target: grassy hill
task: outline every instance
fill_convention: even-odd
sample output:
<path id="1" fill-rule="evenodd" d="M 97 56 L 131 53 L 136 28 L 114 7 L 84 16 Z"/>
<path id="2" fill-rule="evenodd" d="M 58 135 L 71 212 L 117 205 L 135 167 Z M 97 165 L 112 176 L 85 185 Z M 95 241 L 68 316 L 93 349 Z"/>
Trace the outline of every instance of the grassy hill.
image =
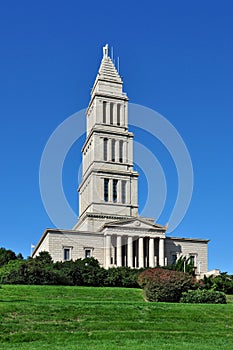
<path id="1" fill-rule="evenodd" d="M 16 349 L 23 350 L 40 349 L 93 350 L 132 349 L 136 350 L 169 349 L 175 350 L 182 349 L 203 350 L 208 349 L 215 350 L 233 350 L 233 303 L 225 305 L 204 305 L 160 303 L 148 303 L 143 300 L 142 291 L 138 289 L 44 286 L 12 286 L 4 285 L 0 290 L 0 350 Z"/>

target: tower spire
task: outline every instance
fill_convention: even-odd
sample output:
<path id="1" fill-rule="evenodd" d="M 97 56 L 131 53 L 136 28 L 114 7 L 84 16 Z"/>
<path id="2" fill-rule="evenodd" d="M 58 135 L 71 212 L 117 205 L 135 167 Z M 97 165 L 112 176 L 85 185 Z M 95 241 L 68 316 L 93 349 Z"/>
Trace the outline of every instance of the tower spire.
<path id="1" fill-rule="evenodd" d="M 105 58 L 109 57 L 109 48 L 107 43 L 103 48 L 103 58 Z"/>

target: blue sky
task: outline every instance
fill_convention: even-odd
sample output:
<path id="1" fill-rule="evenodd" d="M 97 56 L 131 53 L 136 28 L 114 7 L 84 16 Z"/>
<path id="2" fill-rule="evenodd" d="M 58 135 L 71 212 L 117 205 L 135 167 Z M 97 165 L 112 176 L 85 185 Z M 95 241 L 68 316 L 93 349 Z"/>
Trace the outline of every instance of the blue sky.
<path id="1" fill-rule="evenodd" d="M 207 238 L 211 240 L 209 246 L 209 269 L 216 268 L 233 273 L 233 235 L 231 226 L 233 189 L 232 182 L 233 174 L 232 153 L 233 145 L 232 130 L 233 100 L 232 96 L 233 86 L 233 1 L 168 0 L 136 2 L 132 1 L 109 2 L 45 1 L 36 2 L 22 0 L 21 2 L 11 1 L 1 4 L 0 19 L 0 78 L 0 96 L 1 136 L 0 141 L 1 163 L 0 201 L 1 215 L 1 228 L 0 245 L 21 253 L 26 257 L 30 254 L 30 245 L 37 242 L 46 227 L 53 227 L 41 201 L 39 185 L 39 167 L 41 155 L 49 136 L 62 121 L 88 104 L 92 87 L 102 55 L 102 46 L 107 42 L 114 47 L 115 57 L 120 56 L 120 71 L 124 81 L 124 89 L 132 102 L 146 106 L 159 112 L 171 122 L 181 135 L 190 153 L 194 170 L 194 189 L 191 203 L 185 218 L 171 236 Z M 77 208 L 77 170 L 81 159 L 79 153 L 81 142 L 77 142 L 71 150 L 64 165 L 64 189 L 71 206 Z M 168 220 L 177 187 L 177 179 L 166 155 L 160 144 L 154 141 L 149 145 L 160 161 L 168 180 L 168 194 L 165 208 L 158 222 L 164 225 Z M 142 180 L 140 180 L 140 204 L 144 201 Z M 143 140 L 143 133 L 135 131 L 135 140 Z"/>

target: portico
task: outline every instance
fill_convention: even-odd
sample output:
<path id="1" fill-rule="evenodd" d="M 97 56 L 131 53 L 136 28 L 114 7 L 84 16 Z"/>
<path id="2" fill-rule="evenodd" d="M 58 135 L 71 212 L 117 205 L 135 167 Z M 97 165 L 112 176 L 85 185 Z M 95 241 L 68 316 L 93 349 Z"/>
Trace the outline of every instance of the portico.
<path id="1" fill-rule="evenodd" d="M 145 237 L 121 236 L 117 236 L 105 235 L 105 266 L 106 268 L 114 266 L 120 267 L 121 266 L 126 266 L 134 268 L 154 267 L 158 266 L 158 260 L 160 266 L 164 266 L 164 238 Z M 159 245 L 159 256 L 156 255 L 155 250 L 155 245 Z M 116 240 L 117 244 L 113 245 Z M 123 244 L 123 240 L 125 241 Z"/>
<path id="2" fill-rule="evenodd" d="M 164 243 L 166 227 L 155 224 L 144 218 L 133 218 L 126 220 L 122 220 L 105 224 L 102 231 L 104 235 L 105 255 L 105 267 L 118 266 L 126 266 L 134 268 L 154 267 L 159 265 L 164 267 L 165 261 Z"/>
<path id="3" fill-rule="evenodd" d="M 115 236 L 105 235 L 105 262 L 106 268 L 114 266 L 124 266 L 140 268 L 147 267 L 153 267 L 158 266 L 158 260 L 160 266 L 164 266 L 164 238 L 145 237 L 119 236 L 113 237 Z M 155 245 L 159 244 L 159 256 L 155 255 Z M 122 244 L 123 238 L 126 242 L 126 244 Z M 118 245 L 114 245 L 114 241 L 116 241 Z"/>

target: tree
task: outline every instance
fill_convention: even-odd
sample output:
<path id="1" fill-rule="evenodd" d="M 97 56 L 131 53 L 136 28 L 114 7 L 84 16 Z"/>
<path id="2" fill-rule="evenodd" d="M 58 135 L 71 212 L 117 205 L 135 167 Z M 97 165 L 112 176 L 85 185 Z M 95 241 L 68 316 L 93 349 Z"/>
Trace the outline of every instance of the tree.
<path id="1" fill-rule="evenodd" d="M 43 264 L 51 264 L 53 262 L 52 259 L 51 254 L 50 256 L 49 252 L 45 251 L 41 251 L 37 257 L 36 255 L 35 261 L 38 262 L 42 263 Z"/>
<path id="2" fill-rule="evenodd" d="M 16 260 L 17 258 L 16 254 L 11 250 L 8 250 L 2 247 L 0 249 L 0 266 L 2 266 L 8 263 L 8 262 L 12 260 Z"/>
<path id="3" fill-rule="evenodd" d="M 194 264 L 191 259 L 191 257 L 181 256 L 180 256 L 178 260 L 174 263 L 171 265 L 171 269 L 176 271 L 185 272 L 190 274 L 194 274 Z"/>

